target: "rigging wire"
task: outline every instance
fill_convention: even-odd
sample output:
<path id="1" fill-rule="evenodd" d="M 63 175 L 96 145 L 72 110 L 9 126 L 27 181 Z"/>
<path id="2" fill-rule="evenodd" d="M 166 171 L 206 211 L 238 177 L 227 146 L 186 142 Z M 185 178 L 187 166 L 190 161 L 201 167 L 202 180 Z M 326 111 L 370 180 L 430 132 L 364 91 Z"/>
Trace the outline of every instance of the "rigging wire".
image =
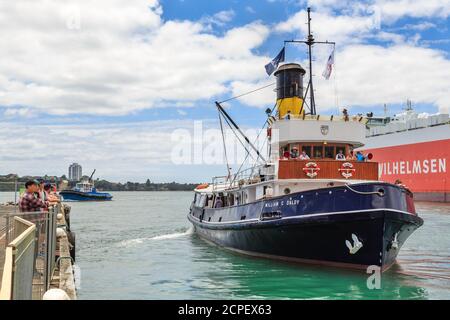
<path id="1" fill-rule="evenodd" d="M 266 85 L 264 86 L 254 90 L 241 94 L 237 96 L 232 97 L 223 101 L 219 102 L 221 104 L 232 100 L 237 99 L 239 98 L 250 94 L 264 89 L 274 85 L 277 83 L 270 83 L 272 84 Z"/>

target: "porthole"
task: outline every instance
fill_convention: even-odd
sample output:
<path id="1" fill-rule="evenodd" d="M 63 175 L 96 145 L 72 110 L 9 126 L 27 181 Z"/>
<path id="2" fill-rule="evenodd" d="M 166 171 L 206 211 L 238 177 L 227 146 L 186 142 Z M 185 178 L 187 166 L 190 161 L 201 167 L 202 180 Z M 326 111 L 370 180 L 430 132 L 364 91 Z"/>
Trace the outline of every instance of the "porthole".
<path id="1" fill-rule="evenodd" d="M 383 188 L 379 188 L 381 189 L 377 189 L 379 190 L 377 191 L 379 196 L 383 197 L 385 194 L 385 190 Z"/>
<path id="2" fill-rule="evenodd" d="M 285 188 L 284 190 L 284 194 L 287 195 L 291 193 L 291 190 L 289 188 Z"/>

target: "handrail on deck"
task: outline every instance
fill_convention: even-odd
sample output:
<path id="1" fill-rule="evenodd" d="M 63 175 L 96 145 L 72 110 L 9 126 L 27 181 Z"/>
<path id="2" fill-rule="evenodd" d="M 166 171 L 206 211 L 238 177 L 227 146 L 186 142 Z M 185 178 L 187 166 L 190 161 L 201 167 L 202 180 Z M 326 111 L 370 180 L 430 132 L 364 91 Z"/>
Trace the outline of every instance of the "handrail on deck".
<path id="1" fill-rule="evenodd" d="M 275 176 L 275 172 L 265 172 L 262 175 L 261 169 L 269 171 L 274 169 L 275 165 L 272 163 L 268 163 L 260 165 L 248 168 L 236 174 L 228 176 L 223 176 L 213 177 L 212 182 L 212 190 L 215 191 L 217 190 L 219 186 L 225 186 L 225 189 L 231 189 L 234 187 L 239 187 L 245 184 L 252 184 L 260 181 L 255 180 L 262 177 L 260 176 L 263 175 L 273 179 Z M 266 177 L 265 181 L 269 180 Z"/>
<path id="2" fill-rule="evenodd" d="M 368 120 L 368 118 L 364 116 L 358 115 L 350 115 L 347 117 L 340 115 L 307 115 L 289 114 L 290 120 L 314 121 L 323 121 L 346 122 L 360 122 L 364 124 L 367 124 Z M 286 120 L 282 118 L 278 118 L 277 121 L 284 121 Z"/>

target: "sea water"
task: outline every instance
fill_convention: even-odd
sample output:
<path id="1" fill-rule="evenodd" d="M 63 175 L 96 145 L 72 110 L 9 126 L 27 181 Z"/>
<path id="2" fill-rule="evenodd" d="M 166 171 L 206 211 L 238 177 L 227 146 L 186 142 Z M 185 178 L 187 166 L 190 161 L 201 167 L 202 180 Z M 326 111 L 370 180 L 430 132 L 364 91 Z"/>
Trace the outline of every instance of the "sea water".
<path id="1" fill-rule="evenodd" d="M 364 272 L 285 263 L 239 255 L 205 242 L 194 233 L 186 217 L 193 197 L 193 192 L 116 192 L 112 202 L 71 203 L 71 226 L 76 235 L 76 264 L 79 299 L 450 299 L 450 204 L 416 203 L 417 210 L 424 221 L 424 225 L 413 233 L 401 250 L 396 264 L 381 277 L 380 289 L 369 289 L 368 282 L 369 275 Z M 10 201 L 11 193 L 0 193 L 0 202 Z"/>

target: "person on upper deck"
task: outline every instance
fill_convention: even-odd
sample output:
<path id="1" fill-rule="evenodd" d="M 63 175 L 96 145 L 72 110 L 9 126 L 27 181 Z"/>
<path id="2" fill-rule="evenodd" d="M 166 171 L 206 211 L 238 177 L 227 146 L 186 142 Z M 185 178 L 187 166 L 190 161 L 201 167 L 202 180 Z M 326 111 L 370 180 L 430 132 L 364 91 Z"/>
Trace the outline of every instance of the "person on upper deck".
<path id="1" fill-rule="evenodd" d="M 366 157 L 361 153 L 363 152 L 357 151 L 356 156 L 356 160 L 362 162 L 366 161 Z"/>
<path id="2" fill-rule="evenodd" d="M 290 120 L 291 118 L 291 112 L 292 111 L 288 110 L 286 115 L 284 116 L 284 120 Z"/>
<path id="3" fill-rule="evenodd" d="M 353 161 L 357 160 L 356 159 L 356 158 L 352 150 L 351 150 L 347 156 L 346 155 L 346 160 Z"/>
<path id="4" fill-rule="evenodd" d="M 304 151 L 302 151 L 302 153 L 299 157 L 300 160 L 309 160 L 310 158 L 306 152 Z"/>
<path id="5" fill-rule="evenodd" d="M 349 117 L 347 109 L 344 108 L 342 112 L 343 113 L 344 121 L 349 121 Z"/>
<path id="6" fill-rule="evenodd" d="M 299 157 L 299 152 L 297 148 L 298 147 L 293 147 L 291 151 L 290 158 L 295 159 Z"/>
<path id="7" fill-rule="evenodd" d="M 343 161 L 347 160 L 346 159 L 345 155 L 344 155 L 342 150 L 339 150 L 338 154 L 337 154 L 335 159 L 338 160 Z"/>
<path id="8" fill-rule="evenodd" d="M 22 196 L 19 201 L 19 210 L 22 212 L 38 212 L 42 209 L 47 209 L 49 203 L 40 199 L 36 195 L 39 191 L 39 182 L 34 180 L 30 180 L 25 183 L 26 192 Z"/>

